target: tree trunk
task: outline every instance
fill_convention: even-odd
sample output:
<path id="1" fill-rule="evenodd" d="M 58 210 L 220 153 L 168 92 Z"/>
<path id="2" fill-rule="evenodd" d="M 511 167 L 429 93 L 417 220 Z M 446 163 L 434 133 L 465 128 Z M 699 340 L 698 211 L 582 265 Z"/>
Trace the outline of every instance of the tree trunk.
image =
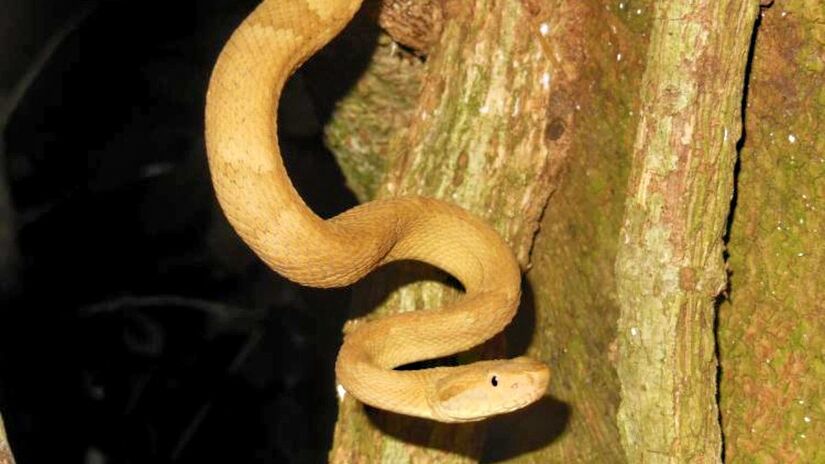
<path id="1" fill-rule="evenodd" d="M 788 177 L 758 176 L 761 171 L 778 169 L 780 160 L 762 156 L 747 175 L 749 148 L 754 142 L 779 157 L 779 130 L 763 124 L 772 110 L 792 102 L 768 99 L 777 90 L 754 88 L 763 72 L 775 88 L 794 89 L 792 118 L 781 118 L 811 168 L 824 147 L 816 121 L 825 100 L 821 93 L 823 7 L 801 0 L 768 10 L 786 21 L 765 52 L 774 59 L 760 68 L 758 40 L 751 92 L 765 101 L 748 112 L 749 136 L 760 123 L 763 139 L 746 139 L 738 188 L 752 191 L 747 201 L 740 192 L 728 249 L 733 273 L 733 305 L 725 306 L 718 322 L 722 353 L 721 428 L 717 396 L 715 313 L 727 284 L 725 238 L 730 218 L 748 58 L 759 2 L 692 0 L 562 2 L 443 1 L 443 10 L 423 14 L 441 34 L 423 63 L 382 36 L 365 74 L 335 111 L 326 133 L 350 185 L 360 199 L 419 193 L 452 201 L 488 219 L 513 246 L 526 273 L 524 299 L 517 318 L 502 338 L 458 359 L 529 353 L 549 363 L 552 375 L 549 397 L 527 410 L 479 424 L 448 426 L 367 410 L 348 396 L 341 402 L 331 462 L 720 462 L 727 442 L 727 456 L 748 462 L 765 453 L 776 461 L 814 456 L 821 407 L 823 373 L 814 359 L 820 352 L 823 306 L 816 299 L 817 280 L 809 278 L 822 263 L 822 215 L 812 217 L 823 194 L 821 170 L 794 168 L 794 158 L 782 158 Z M 385 269 L 357 288 L 352 317 L 435 307 L 455 294 L 442 274 L 406 264 Z M 765 355 L 799 376 L 793 399 L 778 393 L 788 380 L 764 361 Z M 759 292 L 782 289 L 787 323 L 778 335 L 771 297 Z M 770 437 L 777 449 L 758 452 L 780 419 L 794 413 L 797 427 Z M 800 247 L 794 274 L 788 274 L 789 264 L 770 257 L 791 245 Z M 805 228 L 789 224 L 787 203 L 796 197 Z M 783 224 L 782 242 L 764 234 L 772 221 Z M 781 82 L 801 67 L 811 75 L 801 82 Z M 776 274 L 770 288 L 761 279 L 765 265 Z M 780 184 L 789 194 L 777 197 L 764 194 Z M 749 402 L 758 381 L 766 398 Z M 794 347 L 790 358 L 777 355 L 788 343 Z M 753 340 L 765 348 L 753 353 Z M 751 430 L 755 418 L 765 422 Z"/>
<path id="2" fill-rule="evenodd" d="M 741 128 L 741 106 L 747 57 L 758 4 L 754 1 L 662 0 L 656 3 L 645 73 L 641 90 L 641 117 L 637 128 L 619 256 L 616 265 L 620 311 L 618 326 L 619 356 L 617 367 L 623 396 L 617 417 L 628 462 L 712 462 L 721 461 L 721 436 L 716 398 L 717 365 L 714 332 L 716 299 L 727 286 L 723 242 L 733 191 L 733 171 Z"/>
<path id="3" fill-rule="evenodd" d="M 572 122 L 573 108 L 566 96 L 571 74 L 557 68 L 536 41 L 538 30 L 521 26 L 540 19 L 515 2 L 480 0 L 448 4 L 440 16 L 446 19 L 439 46 L 427 60 L 415 109 L 409 113 L 402 130 L 387 143 L 393 156 L 375 197 L 416 194 L 444 199 L 459 204 L 488 220 L 513 247 L 522 266 L 527 268 L 533 236 L 563 160 L 567 155 L 570 137 L 564 130 Z M 484 424 L 445 425 L 373 411 L 366 413 L 352 398 L 342 401 L 331 460 L 337 462 L 463 461 L 478 458 L 483 450 Z M 443 275 L 420 266 L 398 265 L 378 273 L 356 289 L 355 310 L 358 315 L 380 304 L 373 314 L 437 307 L 454 296 Z M 463 358 L 503 355 L 503 343 L 499 338 Z M 404 285 L 411 273 L 432 280 L 424 284 Z"/>
<path id="4" fill-rule="evenodd" d="M 490 426 L 442 426 L 371 412 L 372 420 L 363 415 L 361 406 L 347 398 L 342 404 L 331 460 L 339 462 L 503 460 L 520 456 L 529 461 L 600 459 L 613 463 L 622 457 L 614 420 L 619 390 L 607 348 L 614 336 L 616 312 L 612 297 L 612 264 L 620 221 L 632 129 L 634 85 L 640 77 L 649 14 L 608 7 L 608 3 L 543 5 L 536 2 L 478 2 L 447 14 L 441 42 L 424 66 L 416 66 L 417 60 L 389 59 L 393 47 L 379 47 L 365 75 L 339 106 L 326 132 L 353 190 L 365 201 L 378 194 L 421 193 L 449 199 L 486 216 L 516 248 L 522 264 L 529 268 L 531 246 L 534 264 L 525 283 L 525 302 L 509 333 L 508 355 L 523 354 L 533 338 L 532 354 L 539 353 L 553 365 L 553 397 L 522 413 L 492 421 Z M 408 286 L 384 301 L 377 312 L 438 305 L 442 287 L 431 283 L 421 290 Z M 396 269 L 360 287 L 356 316 L 374 307 L 393 285 L 412 279 Z M 549 205 L 545 200 L 558 188 L 561 169 L 568 170 L 559 193 Z M 532 239 L 542 209 L 546 207 L 537 244 Z M 573 415 L 567 401 L 584 406 L 586 413 Z M 421 94 L 406 76 L 421 80 Z M 378 289 L 370 297 L 364 288 Z M 410 126 L 398 136 L 387 136 Z M 604 214 L 589 214 L 589 207 Z"/>
<path id="5" fill-rule="evenodd" d="M 730 234 L 731 301 L 720 308 L 719 332 L 722 369 L 720 406 L 728 462 L 762 462 L 803 463 L 825 462 L 825 362 L 825 241 L 825 59 L 825 3 L 817 0 L 790 0 L 779 2 L 764 11 L 755 44 L 746 115 L 746 139 L 741 153 L 735 214 Z"/>

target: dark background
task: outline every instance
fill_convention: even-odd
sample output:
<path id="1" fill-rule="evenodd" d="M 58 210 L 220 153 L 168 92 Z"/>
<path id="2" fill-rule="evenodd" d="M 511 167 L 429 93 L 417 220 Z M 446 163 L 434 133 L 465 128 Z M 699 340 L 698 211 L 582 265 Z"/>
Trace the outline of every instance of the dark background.
<path id="1" fill-rule="evenodd" d="M 0 146 L 13 215 L 1 219 L 13 225 L 15 262 L 0 273 L 0 406 L 18 463 L 269 462 L 325 462 L 336 415 L 333 364 L 350 295 L 345 291 L 318 291 L 293 286 L 262 265 L 237 238 L 217 208 L 208 176 L 203 137 L 203 108 L 208 76 L 223 42 L 258 1 L 240 0 L 106 1 L 95 3 L 67 0 L 0 0 L 0 96 L 25 88 L 19 100 L 5 98 L 8 119 Z M 370 49 L 345 36 L 313 61 L 291 82 L 282 110 L 282 140 L 287 166 L 300 192 L 321 216 L 330 216 L 355 203 L 332 159 L 321 143 L 321 128 L 333 104 L 350 83 Z M 53 53 L 45 53 L 52 37 Z M 37 56 L 48 58 L 38 67 Z"/>

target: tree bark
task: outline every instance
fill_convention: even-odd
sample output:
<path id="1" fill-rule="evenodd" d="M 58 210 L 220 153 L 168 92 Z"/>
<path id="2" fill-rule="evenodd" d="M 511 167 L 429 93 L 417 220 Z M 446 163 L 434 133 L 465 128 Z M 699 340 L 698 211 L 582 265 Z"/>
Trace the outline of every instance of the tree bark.
<path id="1" fill-rule="evenodd" d="M 725 238 L 731 214 L 737 144 L 740 140 L 746 67 L 759 2 L 690 0 L 563 2 L 477 0 L 473 2 L 443 2 L 443 33 L 423 64 L 382 38 L 368 71 L 335 112 L 326 132 L 351 187 L 362 201 L 390 195 L 421 194 L 448 199 L 486 217 L 513 246 L 526 273 L 524 302 L 506 337 L 461 358 L 529 352 L 552 365 L 550 396 L 531 409 L 483 423 L 455 428 L 364 409 L 350 397 L 342 401 L 331 458 L 333 462 L 720 462 L 724 432 L 728 461 L 818 461 L 815 436 L 821 436 L 822 370 L 818 359 L 823 308 L 815 290 L 822 287 L 822 221 L 816 210 L 824 196 L 817 156 L 823 151 L 821 76 L 823 68 L 822 9 L 814 0 L 795 0 L 772 9 L 776 30 L 765 45 L 757 44 L 748 115 L 748 138 L 744 144 L 735 221 L 730 232 L 730 268 L 725 267 Z M 397 265 L 357 288 L 353 316 L 435 307 L 455 294 L 439 272 Z M 721 429 L 718 405 L 715 313 L 732 272 L 733 302 L 724 308 L 717 323 L 722 356 Z M 790 417 L 795 424 L 779 434 L 780 420 Z M 777 108 L 788 108 L 782 117 L 772 116 Z M 760 173 L 782 169 L 779 177 Z M 784 309 L 780 324 L 775 304 Z"/>
<path id="2" fill-rule="evenodd" d="M 0 415 L 0 464 L 14 464 L 15 461 L 7 438 L 2 417 Z"/>
<path id="3" fill-rule="evenodd" d="M 440 198 L 459 204 L 487 219 L 513 247 L 522 266 L 527 267 L 533 238 L 550 192 L 569 147 L 570 135 L 564 129 L 570 125 L 574 109 L 566 93 L 572 71 L 558 69 L 536 40 L 539 28 L 523 28 L 523 24 L 538 23 L 540 11 L 531 12 L 516 2 L 478 0 L 474 2 L 453 2 L 444 9 L 444 31 L 436 51 L 428 57 L 416 106 L 403 130 L 388 143 L 392 157 L 376 197 L 416 194 Z M 477 459 L 483 450 L 484 424 L 444 425 L 374 411 L 364 414 L 362 406 L 347 396 L 342 403 L 331 458 L 332 462 L 458 462 Z M 438 307 L 456 293 L 445 286 L 444 276 L 427 269 L 402 264 L 379 273 L 356 289 L 356 314 L 378 307 L 372 314 Z M 502 354 L 502 340 L 498 339 L 463 359 Z M 411 272 L 432 280 L 424 284 L 404 285 Z"/>
<path id="4" fill-rule="evenodd" d="M 746 138 L 741 154 L 735 214 L 730 234 L 731 301 L 720 309 L 719 332 L 722 368 L 721 405 L 727 462 L 825 463 L 825 449 L 821 443 L 825 433 L 825 336 L 825 242 L 825 31 L 825 3 L 814 0 L 787 0 L 764 10 L 755 45 L 746 113 Z"/>
<path id="5" fill-rule="evenodd" d="M 514 329 L 508 339 L 536 347 L 551 367 L 550 405 L 503 417 L 494 423 L 489 434 L 483 461 L 523 463 L 619 463 L 624 461 L 616 420 L 620 389 L 614 366 L 616 355 L 616 324 L 618 313 L 614 267 L 619 241 L 635 126 L 638 120 L 638 90 L 644 69 L 653 2 L 622 3 L 606 1 L 566 3 L 590 3 L 570 17 L 579 24 L 579 48 L 572 58 L 580 72 L 570 98 L 574 102 L 575 114 L 570 130 L 572 140 L 567 163 L 545 211 L 531 256 L 533 266 L 527 275 L 535 310 L 535 335 Z M 521 327 L 528 312 L 519 313 L 515 325 Z M 571 32 L 560 34 L 558 40 L 568 41 Z"/>
<path id="6" fill-rule="evenodd" d="M 514 14 L 521 24 L 516 40 L 533 42 L 541 47 L 521 45 L 506 51 L 515 64 L 551 57 L 547 83 L 543 73 L 533 72 L 531 81 L 511 70 L 509 91 L 512 103 L 544 99 L 513 112 L 509 119 L 525 118 L 521 125 L 532 124 L 544 130 L 544 143 L 548 143 L 556 160 L 554 171 L 564 170 L 566 175 L 543 186 L 544 194 L 560 189 L 546 207 L 525 288 L 525 302 L 508 334 L 508 355 L 522 354 L 529 346 L 553 366 L 552 396 L 527 412 L 491 421 L 487 443 L 482 445 L 483 429 L 449 431 L 401 421 L 394 427 L 418 430 L 417 445 L 458 450 L 451 458 L 470 457 L 490 461 L 557 462 L 584 461 L 619 462 L 623 457 L 614 420 L 619 392 L 609 348 L 615 332 L 616 309 L 613 270 L 633 128 L 636 89 L 641 73 L 651 8 L 637 1 L 633 10 L 606 1 L 589 4 L 566 2 L 551 6 L 525 0 L 520 8 L 480 10 L 478 14 Z M 408 126 L 397 119 L 407 111 L 420 119 L 413 124 L 431 124 L 430 133 L 443 138 L 454 132 L 454 112 L 465 112 L 462 130 L 482 138 L 493 129 L 503 145 L 514 131 L 500 131 L 501 125 L 475 124 L 482 116 L 465 110 L 465 99 L 452 96 L 475 82 L 466 77 L 444 90 L 441 76 L 464 73 L 461 68 L 503 52 L 490 45 L 477 51 L 473 58 L 429 59 L 425 76 L 411 60 L 396 60 L 396 70 L 381 46 L 364 76 L 339 106 L 326 132 L 351 187 L 363 201 L 373 197 L 367 193 L 392 165 L 385 185 L 399 178 L 411 185 L 423 175 L 405 176 L 404 165 L 381 153 L 395 154 L 415 145 L 418 138 L 389 135 Z M 332 460 L 444 461 L 445 454 L 399 444 L 397 438 L 383 436 L 373 423 L 364 420 L 357 403 L 343 402 Z M 411 165 L 430 163 L 425 174 L 437 185 L 450 185 L 454 178 L 455 155 L 467 149 L 430 142 L 436 154 L 419 148 Z M 420 118 L 421 111 L 404 101 L 416 101 L 415 85 L 396 74 L 417 76 L 427 89 L 427 78 L 436 78 L 435 94 L 417 99 L 427 111 L 437 102 L 456 107 L 448 113 L 437 111 L 434 118 Z M 458 184 L 469 181 L 499 195 L 517 197 L 525 183 L 508 184 L 485 169 L 477 170 Z M 453 16 L 452 35 L 442 37 L 442 46 L 461 40 L 451 48 L 474 47 L 481 32 L 459 34 L 463 25 Z M 424 303 L 427 294 L 408 290 L 393 295 L 381 308 L 406 300 L 408 306 L 436 306 L 435 300 Z M 534 169 L 514 165 L 507 170 L 517 179 L 536 174 Z M 503 209 L 486 212 L 499 221 L 517 221 L 509 211 Z M 362 294 L 358 306 L 367 311 L 377 298 L 367 298 Z M 527 239 L 520 255 L 524 263 L 529 257 L 529 234 Z M 497 27 L 501 18 L 474 27 Z M 487 40 L 497 43 L 499 37 L 486 31 Z M 412 279 L 395 274 L 396 282 Z M 523 151 L 535 150 L 529 144 L 521 146 Z"/>
<path id="7" fill-rule="evenodd" d="M 754 1 L 663 0 L 656 2 L 646 69 L 642 83 L 640 119 L 636 134 L 621 243 L 616 265 L 620 314 L 618 323 L 619 361 L 616 365 L 623 393 L 617 419 L 628 462 L 719 462 L 721 458 L 721 436 L 716 399 L 717 364 L 714 331 L 716 299 L 727 286 L 723 243 L 733 190 L 733 171 L 741 128 L 741 105 L 747 56 L 758 4 Z"/>

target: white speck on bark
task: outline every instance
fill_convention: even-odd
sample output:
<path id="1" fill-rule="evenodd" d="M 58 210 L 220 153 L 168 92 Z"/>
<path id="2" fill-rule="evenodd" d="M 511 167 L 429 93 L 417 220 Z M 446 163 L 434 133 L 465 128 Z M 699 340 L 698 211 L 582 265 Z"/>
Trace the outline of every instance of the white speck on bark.
<path id="1" fill-rule="evenodd" d="M 542 36 L 546 36 L 550 33 L 550 28 L 549 24 L 542 22 L 539 27 L 539 31 Z"/>

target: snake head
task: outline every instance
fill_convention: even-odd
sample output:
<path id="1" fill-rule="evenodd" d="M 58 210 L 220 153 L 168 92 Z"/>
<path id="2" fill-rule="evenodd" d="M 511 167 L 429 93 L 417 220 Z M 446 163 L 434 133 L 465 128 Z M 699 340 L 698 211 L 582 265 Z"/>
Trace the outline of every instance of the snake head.
<path id="1" fill-rule="evenodd" d="M 545 393 L 549 379 L 549 369 L 545 364 L 526 357 L 521 357 L 507 360 L 484 361 L 457 368 L 437 381 L 431 404 L 439 420 L 451 422 L 464 422 L 481 420 L 494 415 L 510 412 L 525 407 L 540 398 Z"/>

